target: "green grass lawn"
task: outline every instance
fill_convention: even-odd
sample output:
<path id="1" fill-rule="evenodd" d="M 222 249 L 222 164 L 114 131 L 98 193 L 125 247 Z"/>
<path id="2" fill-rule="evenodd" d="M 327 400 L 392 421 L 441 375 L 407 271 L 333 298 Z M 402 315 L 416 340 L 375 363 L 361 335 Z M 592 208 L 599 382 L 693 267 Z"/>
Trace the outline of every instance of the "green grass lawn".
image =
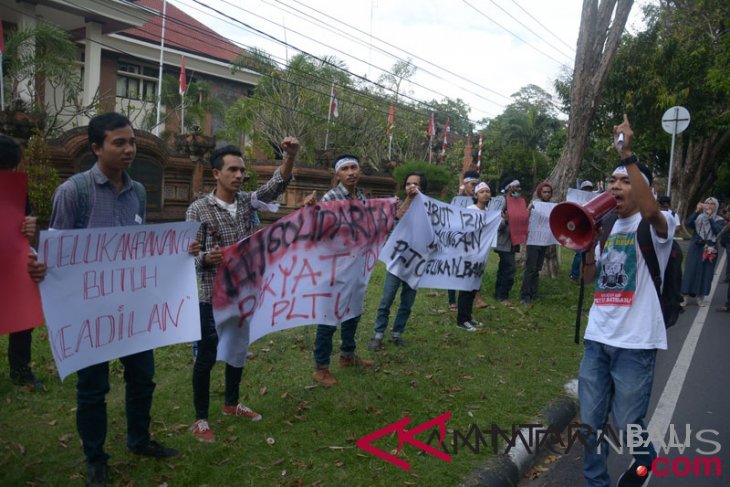
<path id="1" fill-rule="evenodd" d="M 357 337 L 359 354 L 377 361 L 372 370 L 338 369 L 336 341 L 332 371 L 340 383 L 329 389 L 317 387 L 312 379 L 314 326 L 302 327 L 266 336 L 251 346 L 258 356 L 245 367 L 241 401 L 263 414 L 263 420 L 255 423 L 223 416 L 223 366 L 218 364 L 212 374 L 210 424 L 217 437 L 214 444 L 199 443 L 188 430 L 194 420 L 191 381 L 193 359 L 190 344 L 157 349 L 152 432 L 156 439 L 183 452 L 182 456 L 169 462 L 137 457 L 126 451 L 123 369 L 118 360 L 111 363 L 111 391 L 107 397 L 109 421 L 106 449 L 111 455 L 111 477 L 115 485 L 297 486 L 302 485 L 456 485 L 490 454 L 483 449 L 478 455 L 462 449 L 447 463 L 406 444 L 400 456 L 412 466 L 407 472 L 356 448 L 356 439 L 409 415 L 411 428 L 450 410 L 452 416 L 447 428 L 466 432 L 473 422 L 485 429 L 493 423 L 505 428 L 533 419 L 547 402 L 563 393 L 563 384 L 576 375 L 583 346 L 574 345 L 573 334 L 578 287 L 566 277 L 573 253 L 564 250 L 561 277 L 541 280 L 541 300 L 533 305 L 506 308 L 488 299 L 497 309 L 474 309 L 474 317 L 486 325 L 473 334 L 455 327 L 455 314 L 447 310 L 446 290 L 432 297 L 427 290 L 420 290 L 404 336 L 411 346 L 399 349 L 386 342 L 384 350 L 376 354 L 366 351 L 384 279 L 384 266 L 380 263 L 372 276 Z M 44 327 L 33 334 L 34 371 L 46 384 L 48 392 L 30 393 L 10 384 L 6 360 L 0 362 L 0 486 L 83 484 L 85 464 L 75 423 L 75 375 L 61 383 L 55 370 Z M 491 253 L 482 292 L 486 299 L 493 294 L 497 257 Z M 380 439 L 375 446 L 389 452 L 397 447 L 396 436 Z M 522 272 L 519 268 L 511 300 L 518 304 Z M 7 336 L 1 336 L 0 350 L 7 350 Z M 426 442 L 428 432 L 417 437 Z"/>

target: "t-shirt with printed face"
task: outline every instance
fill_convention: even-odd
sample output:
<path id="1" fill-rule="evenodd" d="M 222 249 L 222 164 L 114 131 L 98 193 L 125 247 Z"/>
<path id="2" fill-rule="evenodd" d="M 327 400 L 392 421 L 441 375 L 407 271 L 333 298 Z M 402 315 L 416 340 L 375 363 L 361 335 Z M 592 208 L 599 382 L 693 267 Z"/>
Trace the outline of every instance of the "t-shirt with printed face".
<path id="1" fill-rule="evenodd" d="M 584 338 L 616 347 L 630 349 L 667 349 L 666 331 L 660 304 L 649 270 L 639 249 L 637 238 L 637 230 L 642 216 L 638 213 L 630 217 L 616 220 L 609 237 L 599 257 L 599 246 L 596 247 L 596 276 L 594 302 L 589 314 L 589 319 Z M 667 221 L 668 235 L 666 239 L 659 238 L 651 226 L 650 232 L 661 270 L 662 278 L 670 255 L 675 226 L 675 220 L 667 213 L 663 213 Z"/>

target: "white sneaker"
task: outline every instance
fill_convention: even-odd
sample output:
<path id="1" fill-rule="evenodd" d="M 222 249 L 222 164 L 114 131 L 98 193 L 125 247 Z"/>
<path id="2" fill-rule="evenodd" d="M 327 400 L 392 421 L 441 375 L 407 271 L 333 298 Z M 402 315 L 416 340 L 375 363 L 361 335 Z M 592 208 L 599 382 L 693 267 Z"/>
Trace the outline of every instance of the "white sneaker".
<path id="1" fill-rule="evenodd" d="M 707 306 L 707 304 L 705 301 L 703 296 L 698 296 L 697 299 L 697 305 L 701 307 Z"/>
<path id="2" fill-rule="evenodd" d="M 477 330 L 476 329 L 468 320 L 464 322 L 456 325 L 458 327 L 465 330 L 469 332 L 473 332 Z"/>

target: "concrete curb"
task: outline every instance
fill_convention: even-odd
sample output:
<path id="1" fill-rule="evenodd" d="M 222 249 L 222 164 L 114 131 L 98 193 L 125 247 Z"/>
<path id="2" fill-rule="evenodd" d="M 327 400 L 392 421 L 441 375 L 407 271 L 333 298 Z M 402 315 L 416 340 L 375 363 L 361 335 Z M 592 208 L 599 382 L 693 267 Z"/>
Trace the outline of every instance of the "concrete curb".
<path id="1" fill-rule="evenodd" d="M 534 464 L 539 452 L 528 453 L 524 445 L 518 443 L 508 454 L 497 455 L 491 458 L 472 472 L 462 485 L 467 486 L 490 487 L 515 487 Z M 559 397 L 547 405 L 534 423 L 546 425 L 553 425 L 561 431 L 565 429 L 578 412 L 577 391 L 577 379 L 574 379 L 564 385 L 566 395 Z M 529 433 L 523 429 L 526 438 Z"/>

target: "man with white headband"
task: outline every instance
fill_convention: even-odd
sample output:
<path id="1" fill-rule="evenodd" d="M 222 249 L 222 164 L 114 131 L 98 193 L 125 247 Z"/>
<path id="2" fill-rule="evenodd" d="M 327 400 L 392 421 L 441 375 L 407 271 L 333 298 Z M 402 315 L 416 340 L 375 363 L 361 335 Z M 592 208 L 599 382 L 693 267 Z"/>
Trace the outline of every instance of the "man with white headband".
<path id="1" fill-rule="evenodd" d="M 352 200 L 366 201 L 364 194 L 357 186 L 361 175 L 359 159 L 355 156 L 350 154 L 344 154 L 336 157 L 333 167 L 335 177 L 338 182 L 337 186 L 326 193 L 322 198 L 321 202 Z M 336 326 L 318 324 L 317 329 L 314 348 L 315 370 L 313 377 L 315 381 L 324 387 L 329 387 L 337 383 L 336 378 L 329 372 L 330 358 L 333 346 L 333 336 L 336 330 Z M 351 367 L 355 366 L 370 367 L 375 363 L 371 360 L 362 359 L 355 354 L 356 345 L 355 337 L 361 316 L 357 316 L 341 322 L 340 367 Z"/>
<path id="2" fill-rule="evenodd" d="M 632 150 L 633 133 L 625 114 L 623 124 L 614 127 L 615 141 L 621 133 L 624 137 L 623 144 L 616 144 L 621 160 L 608 181 L 608 189 L 617 200 L 616 212 L 618 216 L 602 249 L 600 244 L 586 254 L 583 263 L 583 278 L 586 283 L 595 282 L 595 293 L 584 337 L 584 353 L 579 372 L 580 417 L 591 429 L 589 446 L 585 448 L 583 469 L 586 486 L 611 486 L 607 466 L 608 445 L 596 445 L 596 431 L 604 428 L 611 413 L 613 425 L 624 432 L 622 436 L 625 441 L 627 425 L 641 425 L 645 430 L 645 422 L 653 381 L 656 350 L 667 348 L 666 332 L 661 306 L 651 274 L 639 247 L 637 234 L 645 229 L 650 233 L 662 277 L 671 252 L 675 223 L 662 213 L 651 191 L 651 172 L 641 165 Z M 634 463 L 618 480 L 618 487 L 643 486 L 656 454 L 652 446 L 633 448 Z"/>

